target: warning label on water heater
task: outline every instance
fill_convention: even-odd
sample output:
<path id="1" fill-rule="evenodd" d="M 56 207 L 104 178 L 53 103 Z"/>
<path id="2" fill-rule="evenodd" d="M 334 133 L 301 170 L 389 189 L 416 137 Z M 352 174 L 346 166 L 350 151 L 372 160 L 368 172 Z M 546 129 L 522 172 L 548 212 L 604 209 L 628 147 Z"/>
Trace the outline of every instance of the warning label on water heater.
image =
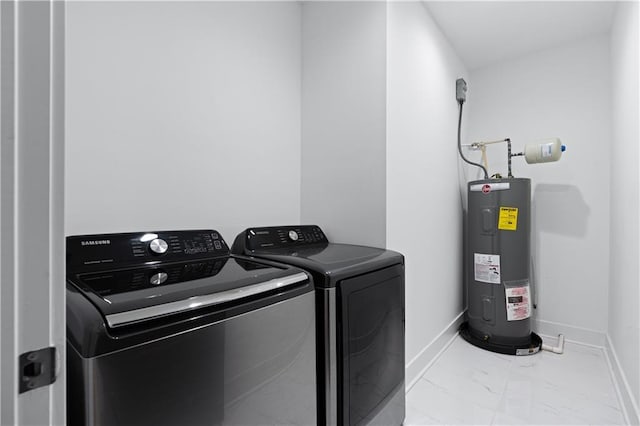
<path id="1" fill-rule="evenodd" d="M 506 230 L 517 231 L 518 208 L 512 207 L 500 207 L 499 219 L 498 224 L 498 229 L 502 230 Z"/>
<path id="2" fill-rule="evenodd" d="M 505 287 L 505 295 L 507 318 L 508 321 L 513 321 L 526 319 L 530 317 L 531 313 L 530 286 L 528 285 L 517 287 Z"/>
<path id="3" fill-rule="evenodd" d="M 501 284 L 500 259 L 500 255 L 474 253 L 474 273 L 475 281 L 497 284 Z"/>

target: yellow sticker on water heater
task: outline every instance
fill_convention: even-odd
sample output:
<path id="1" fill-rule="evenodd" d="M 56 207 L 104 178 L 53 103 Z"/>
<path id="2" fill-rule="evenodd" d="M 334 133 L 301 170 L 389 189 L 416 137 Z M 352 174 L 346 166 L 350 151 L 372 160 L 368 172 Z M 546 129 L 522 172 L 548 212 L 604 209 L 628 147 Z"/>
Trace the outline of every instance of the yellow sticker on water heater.
<path id="1" fill-rule="evenodd" d="M 517 231 L 518 208 L 510 207 L 500 207 L 500 210 L 498 224 L 498 229 L 502 230 L 506 230 Z"/>

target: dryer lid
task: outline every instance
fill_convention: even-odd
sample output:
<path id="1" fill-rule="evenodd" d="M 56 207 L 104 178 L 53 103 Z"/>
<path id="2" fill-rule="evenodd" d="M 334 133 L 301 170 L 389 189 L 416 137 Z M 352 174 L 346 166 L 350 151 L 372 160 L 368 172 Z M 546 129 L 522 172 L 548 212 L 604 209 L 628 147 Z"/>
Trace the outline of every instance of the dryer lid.
<path id="1" fill-rule="evenodd" d="M 404 259 L 402 255 L 396 252 L 380 248 L 356 245 L 329 243 L 323 231 L 317 225 L 305 225 L 303 226 L 288 226 L 257 228 L 250 228 L 241 233 L 236 237 L 232 249 L 233 253 L 247 255 L 293 265 L 316 274 L 314 278 L 316 286 L 325 287 L 333 287 L 342 279 L 351 277 L 398 264 L 404 264 Z M 298 236 L 292 234 L 288 234 L 294 231 Z"/>

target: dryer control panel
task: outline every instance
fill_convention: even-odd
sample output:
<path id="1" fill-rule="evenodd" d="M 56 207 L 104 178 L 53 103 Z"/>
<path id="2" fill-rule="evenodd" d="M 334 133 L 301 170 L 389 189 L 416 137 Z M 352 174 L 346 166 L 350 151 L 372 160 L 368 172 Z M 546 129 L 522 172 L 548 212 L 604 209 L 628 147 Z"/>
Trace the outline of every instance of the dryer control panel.
<path id="1" fill-rule="evenodd" d="M 67 262 L 68 272 L 77 272 L 95 269 L 118 268 L 133 264 L 141 265 L 147 263 L 179 261 L 224 256 L 229 255 L 229 248 L 219 233 L 214 230 L 190 230 L 188 231 L 165 231 L 138 233 L 103 234 L 93 235 L 71 236 L 66 238 Z"/>
<path id="2" fill-rule="evenodd" d="M 291 226 L 252 228 L 246 230 L 238 236 L 234 245 L 239 244 L 243 245 L 246 250 L 251 251 L 264 249 L 308 246 L 328 244 L 328 240 L 322 230 L 317 225 L 294 225 Z"/>

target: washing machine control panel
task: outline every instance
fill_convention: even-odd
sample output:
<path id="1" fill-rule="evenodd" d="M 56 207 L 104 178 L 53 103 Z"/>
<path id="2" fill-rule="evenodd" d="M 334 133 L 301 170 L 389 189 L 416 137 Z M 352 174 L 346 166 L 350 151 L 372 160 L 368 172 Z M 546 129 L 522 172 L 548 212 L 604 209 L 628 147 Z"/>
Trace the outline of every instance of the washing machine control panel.
<path id="1" fill-rule="evenodd" d="M 68 268 L 81 270 L 94 268 L 117 267 L 126 266 L 130 264 L 143 264 L 148 262 L 167 261 L 180 261 L 229 255 L 229 248 L 219 233 L 214 230 L 198 230 L 194 231 L 164 231 L 154 232 L 89 235 L 67 237 L 67 262 Z"/>
<path id="2" fill-rule="evenodd" d="M 189 262 L 170 263 L 166 265 L 150 266 L 106 272 L 102 271 L 80 274 L 78 281 L 82 285 L 103 298 L 107 298 L 113 295 L 180 283 L 211 277 L 217 275 L 225 265 L 229 258 L 222 258 L 202 259 Z"/>
<path id="3" fill-rule="evenodd" d="M 251 228 L 245 231 L 244 235 L 246 248 L 250 251 L 265 249 L 309 246 L 323 244 L 327 244 L 328 240 L 322 230 L 317 225 L 295 225 L 294 226 Z"/>

